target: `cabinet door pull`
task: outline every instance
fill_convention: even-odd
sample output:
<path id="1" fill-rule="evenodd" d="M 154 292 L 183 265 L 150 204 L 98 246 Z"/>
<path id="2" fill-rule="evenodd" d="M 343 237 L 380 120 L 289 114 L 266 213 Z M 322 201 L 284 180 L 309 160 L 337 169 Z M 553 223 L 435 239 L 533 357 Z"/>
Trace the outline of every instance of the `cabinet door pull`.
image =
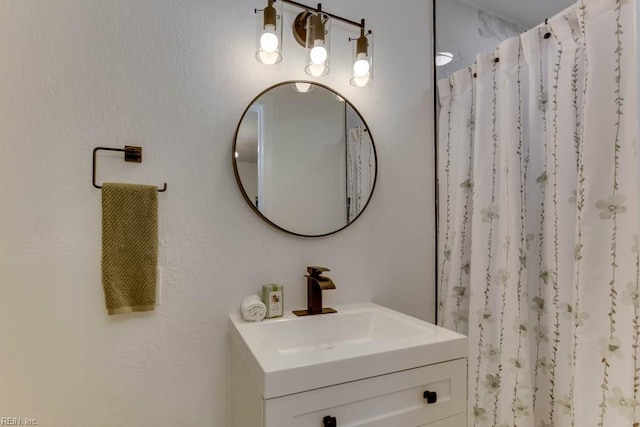
<path id="1" fill-rule="evenodd" d="M 336 417 L 329 416 L 325 416 L 323 419 L 323 426 L 326 427 L 337 427 L 337 421 Z"/>
<path id="2" fill-rule="evenodd" d="M 432 404 L 437 402 L 437 393 L 435 392 L 428 391 L 424 391 L 423 395 L 424 399 L 426 399 L 428 404 Z"/>

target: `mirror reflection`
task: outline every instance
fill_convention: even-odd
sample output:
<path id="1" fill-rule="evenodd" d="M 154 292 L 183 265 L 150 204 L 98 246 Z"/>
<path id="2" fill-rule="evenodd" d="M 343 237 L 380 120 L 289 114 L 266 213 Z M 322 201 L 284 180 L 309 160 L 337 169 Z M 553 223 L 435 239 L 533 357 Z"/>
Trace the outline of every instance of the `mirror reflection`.
<path id="1" fill-rule="evenodd" d="M 322 85 L 308 82 L 286 82 L 270 88 L 258 96 L 247 108 L 239 123 L 234 144 L 234 169 L 238 183 L 245 199 L 258 214 L 271 225 L 293 234 L 305 236 L 322 236 L 341 230 L 354 221 L 366 207 L 373 191 L 376 177 L 376 152 L 370 132 L 364 120 L 352 105 L 340 95 Z"/>

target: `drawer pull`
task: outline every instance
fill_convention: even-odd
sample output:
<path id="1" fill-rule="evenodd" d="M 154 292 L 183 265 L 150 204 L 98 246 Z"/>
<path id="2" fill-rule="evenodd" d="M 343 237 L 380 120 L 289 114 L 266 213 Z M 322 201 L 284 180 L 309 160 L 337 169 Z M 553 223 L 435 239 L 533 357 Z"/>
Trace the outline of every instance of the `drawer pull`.
<path id="1" fill-rule="evenodd" d="M 336 417 L 329 416 L 325 416 L 323 419 L 323 427 L 337 427 L 337 421 Z"/>
<path id="2" fill-rule="evenodd" d="M 435 392 L 428 391 L 424 391 L 423 395 L 424 399 L 426 399 L 428 404 L 432 404 L 437 402 L 437 393 Z"/>

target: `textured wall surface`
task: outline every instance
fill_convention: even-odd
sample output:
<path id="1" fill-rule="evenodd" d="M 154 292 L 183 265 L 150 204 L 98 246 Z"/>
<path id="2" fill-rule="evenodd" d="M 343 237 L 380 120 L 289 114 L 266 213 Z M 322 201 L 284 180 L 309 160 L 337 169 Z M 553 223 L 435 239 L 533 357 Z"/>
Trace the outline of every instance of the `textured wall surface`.
<path id="1" fill-rule="evenodd" d="M 271 69 L 254 60 L 255 26 L 253 10 L 264 2 L 232 0 L 0 0 L 0 343 L 0 416 L 32 417 L 45 427 L 104 426 L 228 426 L 228 365 L 227 314 L 264 283 L 279 282 L 286 286 L 286 310 L 305 306 L 305 266 L 312 264 L 327 265 L 338 288 L 324 296 L 327 305 L 372 300 L 424 319 L 434 318 L 434 272 L 431 33 L 429 1 L 405 0 L 400 8 L 393 2 L 357 0 L 323 2 L 324 9 L 358 20 L 364 16 L 375 32 L 375 83 L 362 91 L 348 85 L 351 48 L 346 42 L 349 27 L 334 25 L 332 72 L 322 80 L 352 101 L 370 126 L 379 155 L 379 180 L 369 208 L 354 225 L 336 235 L 317 239 L 297 238 L 268 227 L 246 205 L 235 183 L 231 162 L 233 136 L 242 111 L 258 92 L 279 81 L 304 77 L 302 53 L 285 29 L 284 61 Z M 119 156 L 101 155 L 97 179 L 161 185 L 165 180 L 170 188 L 159 196 L 160 265 L 162 269 L 162 303 L 155 312 L 106 316 L 100 278 L 101 193 L 91 186 L 91 151 L 96 145 L 120 147 L 127 144 L 144 146 L 143 164 L 125 164 Z"/>

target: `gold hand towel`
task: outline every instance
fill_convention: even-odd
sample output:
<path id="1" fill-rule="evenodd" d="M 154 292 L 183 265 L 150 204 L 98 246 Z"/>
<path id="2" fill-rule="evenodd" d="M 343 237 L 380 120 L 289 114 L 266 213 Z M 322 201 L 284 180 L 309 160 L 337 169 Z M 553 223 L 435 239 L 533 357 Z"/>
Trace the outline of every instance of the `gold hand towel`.
<path id="1" fill-rule="evenodd" d="M 153 310 L 155 306 L 158 244 L 157 203 L 158 188 L 154 186 L 114 183 L 104 183 L 102 190 L 102 277 L 106 306 L 109 315 L 140 311 Z"/>

